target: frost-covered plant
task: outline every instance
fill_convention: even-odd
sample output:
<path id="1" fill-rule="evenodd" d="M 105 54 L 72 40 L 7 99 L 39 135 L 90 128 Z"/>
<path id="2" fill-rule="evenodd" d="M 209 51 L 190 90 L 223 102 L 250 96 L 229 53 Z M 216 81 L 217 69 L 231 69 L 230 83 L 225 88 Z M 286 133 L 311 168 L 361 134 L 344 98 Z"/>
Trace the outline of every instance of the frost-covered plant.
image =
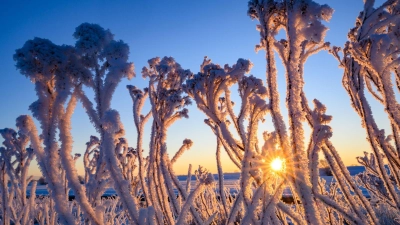
<path id="1" fill-rule="evenodd" d="M 81 86 L 77 86 L 77 96 L 81 102 L 87 113 L 91 122 L 100 136 L 97 142 L 97 148 L 93 153 L 91 163 L 85 165 L 91 167 L 86 169 L 86 178 L 87 180 L 86 187 L 89 191 L 91 202 L 94 206 L 96 204 L 108 183 L 109 174 L 106 168 L 106 161 L 104 156 L 103 141 L 105 133 L 105 129 L 102 122 L 107 111 L 111 110 L 111 102 L 112 96 L 118 84 L 122 78 L 126 77 L 130 79 L 135 75 L 133 63 L 128 62 L 129 46 L 121 40 L 118 41 L 114 40 L 114 35 L 109 31 L 96 24 L 84 23 L 77 27 L 73 36 L 77 39 L 75 46 L 76 51 L 79 56 L 83 66 L 89 73 L 92 82 L 84 84 L 94 92 L 95 99 L 90 100 L 87 94 L 82 90 Z M 93 145 L 91 137 L 90 145 Z M 85 160 L 88 160 L 87 154 Z"/>
<path id="2" fill-rule="evenodd" d="M 0 190 L 2 198 L 1 199 L 2 204 L 1 215 L 3 224 L 9 224 L 10 221 L 15 224 L 25 224 L 33 222 L 32 217 L 35 206 L 34 201 L 35 195 L 33 194 L 30 200 L 26 196 L 28 186 L 31 182 L 31 192 L 36 192 L 36 181 L 33 181 L 33 177 L 28 175 L 29 166 L 34 157 L 33 149 L 28 146 L 29 142 L 29 137 L 10 128 L 0 129 L 0 133 L 4 140 L 2 145 L 5 147 L 0 147 L 0 162 L 1 170 L 0 174 L 1 180 Z"/>
<path id="3" fill-rule="evenodd" d="M 329 20 L 333 10 L 327 5 L 320 5 L 312 1 L 250 1 L 248 14 L 253 18 L 258 19 L 261 24 L 256 27 L 260 32 L 261 37 L 260 44 L 256 46 L 256 50 L 265 49 L 266 53 L 267 67 L 267 76 L 268 96 L 270 101 L 271 113 L 279 145 L 281 146 L 285 155 L 292 163 L 288 169 L 293 176 L 291 180 L 295 193 L 304 204 L 304 211 L 307 222 L 318 224 L 322 222 L 312 195 L 311 184 L 311 172 L 315 169 L 315 165 L 310 165 L 310 171 L 308 163 L 313 162 L 315 163 L 315 159 L 311 158 L 317 156 L 317 149 L 310 149 L 306 150 L 304 142 L 305 138 L 304 133 L 304 128 L 302 122 L 307 119 L 308 104 L 303 89 L 303 70 L 304 64 L 309 56 L 329 47 L 329 43 L 323 42 L 327 28 L 322 24 L 322 20 Z M 282 60 L 286 74 L 287 87 L 286 100 L 289 116 L 289 135 L 286 129 L 279 107 L 279 95 L 277 89 L 277 82 L 276 62 L 274 57 L 274 51 L 276 51 Z M 276 40 L 276 36 L 282 28 L 286 33 L 286 39 Z M 316 163 L 318 163 L 318 158 L 316 158 Z"/>
<path id="4" fill-rule="evenodd" d="M 94 206 L 102 192 L 95 188 L 104 188 L 103 183 L 107 181 L 104 177 L 104 167 L 105 163 L 101 146 L 96 168 L 96 173 L 92 174 L 94 178 L 89 180 L 87 187 L 99 196 L 91 196 L 92 203 L 88 201 L 85 188 L 79 184 L 78 175 L 75 168 L 72 153 L 72 138 L 70 132 L 70 122 L 77 100 L 81 100 L 95 127 L 103 138 L 104 130 L 101 124 L 105 113 L 110 109 L 111 97 L 119 81 L 125 76 L 129 78 L 133 76 L 133 64 L 127 62 L 128 46 L 121 41 L 114 41 L 111 33 L 97 25 L 89 24 L 83 24 L 77 28 L 74 35 L 78 40 L 75 47 L 69 46 L 58 46 L 45 39 L 36 38 L 26 42 L 23 48 L 17 50 L 14 58 L 20 71 L 35 83 L 38 100 L 30 106 L 33 115 L 41 124 L 43 140 L 40 140 L 33 123 L 29 117 L 19 117 L 18 123 L 31 139 L 35 139 L 32 145 L 36 152 L 38 161 L 43 174 L 47 180 L 52 194 L 55 199 L 56 208 L 62 221 L 72 223 L 71 215 L 67 208 L 62 205 L 62 201 L 67 198 L 67 180 L 77 196 L 77 200 L 82 204 L 82 208 L 92 221 L 97 221 L 94 215 Z M 95 111 L 91 102 L 82 90 L 82 84 L 94 89 L 97 107 Z M 55 138 L 58 129 L 61 145 L 60 147 Z M 67 179 L 62 182 L 57 181 L 61 177 Z M 41 142 L 43 141 L 44 149 Z"/>
<path id="5" fill-rule="evenodd" d="M 56 211 L 59 213 L 60 219 L 66 223 L 72 223 L 72 218 L 68 208 L 62 202 L 67 200 L 68 189 L 63 174 L 73 172 L 69 170 L 64 170 L 64 167 L 70 167 L 74 160 L 69 160 L 64 157 L 60 157 L 60 153 L 68 155 L 72 150 L 71 140 L 69 132 L 69 121 L 64 119 L 71 116 L 75 101 L 74 95 L 71 95 L 73 87 L 77 83 L 88 83 L 91 81 L 87 70 L 82 70 L 82 65 L 74 53 L 73 47 L 69 46 L 58 46 L 45 39 L 36 38 L 26 42 L 22 48 L 17 50 L 14 56 L 17 68 L 35 84 L 35 91 L 39 99 L 30 105 L 30 109 L 33 115 L 40 123 L 42 132 L 40 136 L 32 119 L 28 116 L 20 116 L 17 120 L 17 125 L 21 133 L 29 137 L 43 175 L 47 180 L 51 195 L 55 199 Z M 62 143 L 60 147 L 55 137 L 58 129 Z M 65 112 L 65 106 L 69 96 L 71 97 L 68 103 L 67 109 L 71 111 Z M 72 174 L 66 174 L 68 178 Z"/>
<path id="6" fill-rule="evenodd" d="M 267 88 L 263 87 L 262 81 L 251 76 L 244 76 L 248 71 L 251 64 L 244 60 L 239 60 L 233 67 L 214 65 L 206 58 L 201 67 L 201 72 L 191 78 L 185 87 L 190 96 L 195 100 L 198 108 L 206 114 L 208 118 L 205 122 L 210 126 L 232 160 L 241 170 L 241 191 L 231 212 L 228 223 L 236 219 L 237 207 L 244 203 L 245 214 L 241 222 L 245 223 L 270 222 L 277 223 L 285 221 L 287 216 L 298 223 L 322 224 L 327 219 L 324 209 L 328 207 L 340 212 L 347 221 L 355 223 L 378 223 L 373 210 L 355 185 L 339 156 L 330 142 L 331 130 L 326 124 L 332 119 L 325 114 L 326 108 L 318 101 L 314 99 L 315 109 L 310 110 L 303 89 L 303 67 L 308 57 L 322 50 L 329 48 L 329 43 L 322 42 L 327 28 L 320 22 L 329 20 L 333 10 L 326 5 L 320 5 L 312 1 L 270 1 L 249 1 L 249 16 L 258 19 L 261 24 L 257 26 L 261 35 L 261 41 L 256 50 L 265 49 L 267 62 Z M 338 172 L 334 173 L 347 204 L 346 211 L 332 199 L 325 196 L 318 189 L 318 154 L 322 150 L 331 168 Z M 277 91 L 277 82 L 276 63 L 274 57 L 275 52 L 279 55 L 285 68 L 287 84 L 287 103 L 289 115 L 289 130 L 288 132 L 279 108 L 279 95 Z M 262 168 L 263 162 L 278 155 L 287 161 L 285 174 L 279 174 L 276 185 L 271 185 L 271 180 L 278 176 L 271 176 L 269 171 Z M 257 137 L 258 124 L 267 113 L 271 113 L 272 119 L 275 129 L 272 133 L 265 133 L 265 144 L 263 149 L 259 149 Z M 285 185 L 291 187 L 295 199 L 299 199 L 303 205 L 298 207 L 297 212 L 291 210 L 279 200 Z M 238 115 L 234 112 L 229 87 L 238 82 L 241 103 Z M 303 121 L 307 121 L 313 130 L 308 147 L 305 146 Z M 286 33 L 286 39 L 276 40 L 276 36 L 282 28 Z M 264 101 L 267 96 L 270 102 Z M 353 197 L 352 192 L 357 193 Z"/>
<path id="7" fill-rule="evenodd" d="M 340 61 L 340 66 L 344 69 L 343 84 L 351 99 L 351 104 L 361 119 L 361 123 L 365 130 L 372 152 L 369 157 L 367 152 L 364 157 L 358 157 L 358 162 L 367 168 L 365 172 L 359 176 L 359 181 L 369 192 L 374 201 L 379 201 L 399 212 L 400 206 L 400 197 L 399 193 L 400 181 L 400 123 L 399 104 L 396 98 L 396 88 L 399 92 L 400 73 L 399 75 L 400 47 L 399 39 L 400 35 L 400 0 L 388 0 L 378 7 L 374 6 L 375 0 L 365 0 L 364 9 L 357 18 L 355 27 L 351 29 L 348 35 L 348 41 L 342 51 L 337 46 L 332 49 L 332 53 Z M 386 134 L 384 129 L 378 127 L 367 97 L 366 92 L 370 94 L 383 106 L 391 127 L 391 134 Z"/>
<path id="8" fill-rule="evenodd" d="M 149 155 L 147 163 L 147 174 L 142 174 L 141 180 L 142 186 L 146 186 L 143 190 L 147 204 L 153 206 L 158 223 L 164 223 L 173 224 L 175 220 L 174 218 L 181 214 L 184 209 L 176 199 L 176 195 L 173 190 L 177 189 L 179 194 L 186 205 L 189 204 L 188 208 L 198 223 L 202 222 L 196 211 L 188 202 L 191 201 L 190 196 L 180 184 L 173 170 L 173 164 L 185 150 L 190 148 L 193 143 L 189 140 L 185 140 L 182 146 L 172 159 L 168 156 L 166 139 L 168 129 L 174 122 L 183 117 L 188 118 L 188 111 L 185 107 L 191 103 L 189 97 L 184 95 L 182 85 L 191 74 L 190 70 L 185 70 L 171 57 L 165 57 L 161 59 L 157 57 L 148 61 L 149 66 L 142 69 L 142 76 L 149 79 L 149 85 L 144 91 L 144 96 L 149 96 L 151 107 L 151 114 L 153 118 L 150 140 L 149 151 Z M 134 115 L 135 123 L 140 135 L 143 131 L 143 125 L 150 113 L 145 116 L 140 115 L 140 123 L 139 120 L 140 110 L 144 103 L 140 102 L 143 97 L 142 92 L 137 90 L 133 87 L 128 87 L 134 102 Z M 143 176 L 147 177 L 147 184 L 143 183 Z M 139 167 L 143 167 L 143 163 L 139 161 Z M 142 146 L 138 145 L 138 152 Z M 138 144 L 142 142 L 138 139 Z"/>
<path id="9" fill-rule="evenodd" d="M 195 100 L 197 107 L 207 115 L 208 119 L 205 120 L 217 137 L 217 162 L 220 181 L 219 186 L 220 191 L 224 190 L 222 183 L 223 179 L 222 169 L 219 158 L 219 150 L 222 145 L 230 158 L 242 172 L 241 177 L 241 191 L 240 195 L 237 199 L 236 207 L 240 207 L 244 198 L 247 207 L 250 203 L 252 181 L 253 177 L 258 185 L 262 182 L 262 173 L 256 162 L 261 153 L 258 147 L 257 131 L 259 122 L 269 109 L 264 99 L 266 92 L 261 80 L 251 76 L 244 76 L 250 69 L 252 65 L 248 60 L 239 59 L 236 64 L 231 67 L 227 65 L 223 68 L 221 66 L 211 63 L 211 60 L 205 58 L 201 67 L 201 72 L 193 76 L 186 82 L 185 89 L 188 94 Z M 234 83 L 239 83 L 239 91 L 242 102 L 239 115 L 235 115 L 229 89 Z M 223 207 L 227 210 L 226 201 L 225 195 L 221 191 L 220 195 L 223 203 Z M 247 130 L 245 127 L 244 120 L 248 120 L 248 125 Z M 229 125 L 233 123 L 235 129 L 231 130 Z M 228 220 L 228 213 L 226 210 L 225 219 Z M 237 135 L 240 139 L 235 139 Z M 231 215 L 232 218 L 237 215 Z"/>
<path id="10" fill-rule="evenodd" d="M 40 196 L 35 199 L 35 202 L 36 206 L 35 211 L 34 218 L 37 223 L 41 225 L 49 224 L 53 225 L 58 224 L 58 216 L 54 206 L 54 201 L 51 197 L 45 196 L 47 197 Z M 64 202 L 64 204 L 69 205 L 70 205 L 69 201 L 68 203 Z"/>

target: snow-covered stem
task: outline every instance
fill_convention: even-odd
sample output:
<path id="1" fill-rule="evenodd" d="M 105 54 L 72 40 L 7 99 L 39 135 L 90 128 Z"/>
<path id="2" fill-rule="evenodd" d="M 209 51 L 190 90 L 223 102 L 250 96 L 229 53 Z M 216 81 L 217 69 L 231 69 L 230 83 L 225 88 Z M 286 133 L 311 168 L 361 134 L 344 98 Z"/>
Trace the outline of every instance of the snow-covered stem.
<path id="1" fill-rule="evenodd" d="M 168 128 L 178 119 L 188 116 L 188 110 L 184 107 L 191 103 L 187 96 L 183 96 L 182 84 L 186 81 L 187 77 L 191 74 L 189 70 L 183 70 L 179 64 L 175 62 L 172 57 L 165 57 L 161 59 L 157 57 L 149 60 L 149 67 L 143 67 L 142 74 L 144 78 L 149 78 L 149 83 L 148 90 L 151 107 L 151 113 L 153 117 L 152 131 L 150 141 L 149 164 L 147 177 L 149 181 L 149 195 L 155 208 L 159 223 L 162 223 L 161 217 L 164 217 L 166 223 L 172 224 L 174 220 L 170 210 L 171 204 L 175 214 L 179 213 L 180 206 L 176 200 L 176 197 L 173 191 L 173 176 L 176 176 L 171 171 L 171 163 L 167 154 L 166 141 Z M 173 159 L 172 163 L 176 161 L 179 156 L 183 151 L 191 146 L 192 142 L 185 139 L 183 148 L 181 148 Z M 159 216 L 161 212 L 164 216 Z"/>
<path id="2" fill-rule="evenodd" d="M 71 118 L 73 113 L 76 106 L 77 98 L 73 93 L 65 111 L 61 113 L 60 118 L 59 126 L 61 146 L 60 147 L 60 155 L 61 163 L 65 170 L 67 180 L 75 194 L 76 200 L 78 201 L 81 208 L 87 217 L 95 224 L 104 224 L 100 219 L 99 221 L 98 215 L 95 211 L 91 206 L 86 195 L 86 191 L 84 186 L 80 184 L 77 169 L 76 171 L 74 160 L 72 156 L 72 144 L 73 142 L 71 134 Z"/>
<path id="3" fill-rule="evenodd" d="M 157 172 L 154 168 L 156 164 L 155 146 L 155 129 L 153 126 L 150 138 L 148 166 L 147 174 L 148 182 L 149 196 L 147 197 L 151 198 L 152 205 L 153 205 L 156 217 L 156 218 L 159 224 L 164 223 L 162 214 L 161 203 L 160 193 L 157 189 L 158 185 Z"/>
<path id="4" fill-rule="evenodd" d="M 262 223 L 267 223 L 272 220 L 273 223 L 277 223 L 274 221 L 278 220 L 277 215 L 278 213 L 277 204 L 282 201 L 280 199 L 283 193 L 285 186 L 284 186 L 286 182 L 285 180 L 281 178 L 277 178 L 274 182 L 276 184 L 271 187 L 269 187 L 265 181 L 265 185 L 259 187 L 259 189 L 261 189 L 263 193 L 262 204 L 262 220 L 261 218 Z M 284 217 L 284 221 L 279 221 L 285 224 L 286 220 Z M 269 191 L 266 190 L 269 189 Z M 294 195 L 293 198 L 294 200 Z"/>
<path id="5" fill-rule="evenodd" d="M 302 217 L 282 202 L 278 202 L 277 205 L 277 207 L 285 213 L 298 224 L 306 224 Z"/>
<path id="6" fill-rule="evenodd" d="M 304 64 L 308 57 L 318 52 L 329 48 L 329 43 L 323 41 L 327 28 L 322 24 L 322 20 L 329 21 L 333 11 L 328 5 L 320 5 L 312 1 L 249 1 L 249 16 L 254 19 L 258 19 L 260 23 L 257 28 L 260 32 L 260 44 L 256 46 L 256 50 L 266 49 L 268 94 L 271 110 L 271 114 L 275 130 L 278 137 L 278 142 L 283 149 L 285 157 L 291 162 L 287 167 L 289 186 L 293 186 L 294 196 L 299 196 L 307 223 L 318 224 L 322 223 L 322 216 L 317 206 L 317 201 L 313 196 L 318 189 L 311 190 L 318 182 L 318 150 L 326 137 L 321 138 L 319 134 L 321 130 L 327 130 L 322 124 L 314 124 L 313 120 L 316 112 L 312 113 L 307 104 L 307 99 L 303 90 L 304 78 Z M 286 100 L 288 110 L 289 128 L 290 135 L 288 135 L 279 110 L 279 96 L 277 90 L 277 79 L 276 64 L 274 56 L 275 51 L 281 59 L 285 69 L 287 85 Z M 304 140 L 305 140 L 303 123 L 306 119 L 315 132 L 311 137 L 308 151 L 305 151 Z M 286 34 L 286 39 L 276 40 L 276 36 L 280 30 L 284 30 Z M 322 136 L 326 136 L 325 131 Z M 333 160 L 341 160 L 336 158 Z"/>
<path id="7" fill-rule="evenodd" d="M 331 166 L 333 174 L 335 178 L 339 183 L 344 196 L 350 204 L 349 205 L 353 212 L 354 212 L 355 216 L 357 216 L 358 220 L 362 221 L 362 224 L 370 224 L 372 221 L 368 222 L 361 211 L 358 204 L 357 203 L 351 194 L 349 189 L 347 185 L 343 179 L 343 175 L 340 173 L 343 171 L 340 171 L 339 167 L 334 160 L 333 157 L 326 147 L 322 147 L 322 149 L 328 162 Z M 374 217 L 375 217 L 374 213 L 372 212 Z"/>
<path id="8" fill-rule="evenodd" d="M 257 207 L 258 209 L 260 203 L 264 203 L 260 202 L 260 199 L 265 200 L 265 199 L 263 196 L 266 186 L 265 188 L 265 184 L 264 184 L 255 190 L 255 192 L 252 197 L 251 201 L 247 207 L 246 208 L 246 212 L 241 222 L 241 223 L 245 224 L 249 224 L 256 223 L 257 219 L 256 220 L 257 214 L 256 216 L 257 211 Z M 266 215 L 261 215 L 267 212 L 269 212 L 263 209 L 260 216 L 263 217 Z M 268 217 L 269 217 L 269 215 L 265 216 Z"/>
<path id="9" fill-rule="evenodd" d="M 168 169 L 170 167 L 169 164 L 169 159 L 167 158 L 166 149 L 167 151 L 165 144 L 161 147 L 161 155 L 160 159 L 161 159 L 160 165 L 162 173 L 164 177 L 164 183 L 167 190 L 168 195 L 168 199 L 173 210 L 174 214 L 179 215 L 180 211 L 180 205 L 178 204 L 176 196 L 174 192 L 173 182 L 172 181 L 171 174 Z"/>
<path id="10" fill-rule="evenodd" d="M 217 215 L 217 212 L 213 214 L 203 223 L 203 225 L 214 224 L 215 224 L 213 221 Z"/>
<path id="11" fill-rule="evenodd" d="M 171 164 L 173 165 L 183 153 L 186 150 L 190 149 L 190 148 L 193 144 L 193 142 L 189 139 L 185 139 L 183 142 L 183 144 L 180 149 L 176 152 L 174 156 L 171 160 Z"/>
<path id="12" fill-rule="evenodd" d="M 35 206 L 30 204 L 31 201 L 28 202 L 26 195 L 28 184 L 33 181 L 32 176 L 28 177 L 28 170 L 31 162 L 35 156 L 32 148 L 28 147 L 29 140 L 29 136 L 25 135 L 21 132 L 17 132 L 10 128 L 0 129 L 0 133 L 4 140 L 3 143 L 4 147 L 0 147 L 0 156 L 1 176 L 3 181 L 7 184 L 5 187 L 3 182 L 0 189 L 2 196 L 2 205 L 8 209 L 4 211 L 3 206 L 3 214 L 6 219 L 11 219 L 14 224 L 26 224 L 29 219 L 30 211 Z"/>
<path id="13" fill-rule="evenodd" d="M 226 199 L 224 184 L 224 177 L 221 162 L 221 143 L 218 139 L 217 141 L 217 144 L 216 157 L 218 173 L 218 183 L 220 199 L 221 199 L 224 212 L 225 216 L 225 221 L 228 217 L 228 209 Z"/>
<path id="14" fill-rule="evenodd" d="M 192 164 L 189 164 L 188 169 L 187 175 L 186 186 L 186 193 L 190 193 L 191 184 L 192 172 Z"/>
<path id="15" fill-rule="evenodd" d="M 353 212 L 349 212 L 335 201 L 331 199 L 327 196 L 319 194 L 315 194 L 316 197 L 323 203 L 331 207 L 337 211 L 340 215 L 341 216 L 342 216 L 349 220 L 348 221 L 353 223 L 356 224 L 365 224 L 359 218 L 355 217 L 354 218 Z"/>
<path id="16" fill-rule="evenodd" d="M 181 213 L 178 216 L 176 224 L 179 225 L 186 224 L 186 216 L 192 205 L 194 205 L 195 198 L 209 185 L 211 185 L 214 181 L 212 174 L 211 174 L 206 171 L 203 171 L 200 167 L 198 171 L 197 169 L 198 175 L 198 180 L 199 182 L 197 186 L 189 195 L 186 199 L 185 203 L 182 207 Z"/>
<path id="17" fill-rule="evenodd" d="M 79 86 L 77 96 L 82 103 L 94 127 L 100 134 L 100 143 L 98 155 L 96 159 L 96 166 L 93 167 L 94 171 L 91 179 L 87 185 L 90 186 L 89 191 L 89 195 L 92 199 L 92 204 L 99 200 L 102 193 L 107 182 L 108 173 L 105 169 L 103 142 L 105 131 L 101 123 L 105 113 L 110 109 L 112 96 L 118 83 L 125 77 L 129 79 L 135 76 L 133 63 L 128 62 L 129 46 L 122 41 L 116 41 L 110 31 L 103 28 L 96 24 L 84 23 L 77 27 L 73 36 L 76 38 L 75 48 L 77 57 L 81 60 L 79 69 L 85 74 L 86 82 L 82 83 L 94 91 L 94 99 L 91 101 Z"/>
<path id="18" fill-rule="evenodd" d="M 24 214 L 22 219 L 21 224 L 24 224 L 33 223 L 33 220 L 35 212 L 34 213 L 36 206 L 35 200 L 36 198 L 36 193 L 37 183 L 36 181 L 32 181 L 31 186 L 29 200 L 28 199 L 28 204 L 26 207 L 26 211 L 23 212 L 23 215 Z"/>
<path id="19" fill-rule="evenodd" d="M 400 124 L 399 110 L 394 106 L 398 104 L 395 97 L 392 77 L 393 73 L 397 83 L 396 75 L 398 70 L 399 52 L 399 45 L 398 23 L 400 16 L 398 9 L 400 2 L 396 0 L 388 0 L 378 7 L 374 8 L 374 1 L 365 1 L 364 8 L 357 20 L 356 27 L 351 29 L 348 36 L 349 40 L 343 49 L 343 57 L 339 56 L 340 48 L 334 47 L 331 52 L 339 61 L 342 68 L 344 68 L 343 85 L 350 97 L 351 101 L 353 107 L 360 117 L 362 125 L 365 129 L 373 153 L 374 159 L 372 164 L 368 164 L 368 158 L 358 157 L 359 162 L 366 166 L 367 170 L 366 176 L 369 173 L 383 182 L 385 193 L 376 197 L 380 199 L 386 199 L 399 210 L 399 197 L 395 190 L 400 185 L 399 180 L 398 171 L 400 167 L 399 162 L 400 149 L 398 133 Z M 385 136 L 384 130 L 381 130 L 376 123 L 370 106 L 365 94 L 365 87 L 385 109 L 392 131 L 392 135 Z M 385 162 L 384 158 L 387 158 L 391 170 L 389 175 L 385 167 Z M 394 135 L 394 142 L 390 143 L 389 141 Z M 396 182 L 392 182 L 391 175 Z M 367 189 L 373 193 L 373 189 Z"/>
<path id="20" fill-rule="evenodd" d="M 126 208 L 131 218 L 137 225 L 138 221 L 139 213 L 137 206 L 136 198 L 130 194 L 129 189 L 130 189 L 128 181 L 124 179 L 122 172 L 115 154 L 115 142 L 120 136 L 124 134 L 124 130 L 120 121 L 118 112 L 112 110 L 108 110 L 105 114 L 102 124 L 105 130 L 104 138 L 103 143 L 105 154 L 104 154 L 107 167 L 114 181 L 114 187 L 123 204 Z"/>
<path id="21" fill-rule="evenodd" d="M 8 181 L 6 164 L 3 160 L 4 159 L 0 159 L 1 161 L 1 165 L 0 163 L 1 168 L 1 172 L 0 177 L 2 182 L 1 183 L 1 189 L 0 189 L 2 196 L 2 217 L 3 225 L 8 225 L 10 220 L 10 215 L 8 203 L 9 205 L 11 201 L 9 200 L 8 189 Z"/>
<path id="22" fill-rule="evenodd" d="M 141 113 L 143 107 L 146 99 L 148 96 L 148 89 L 144 89 L 144 93 L 139 89 L 134 86 L 128 85 L 127 88 L 128 89 L 133 102 L 133 113 L 134 123 L 136 128 L 137 134 L 137 147 L 136 149 L 138 157 L 139 169 L 139 176 L 142 189 L 143 193 L 147 206 L 150 206 L 151 200 L 148 194 L 147 184 L 145 180 L 144 163 L 143 159 L 142 147 L 144 131 L 144 126 L 149 119 L 151 115 L 151 110 L 146 116 L 142 116 Z"/>
<path id="23" fill-rule="evenodd" d="M 178 217 L 177 220 L 176 225 L 180 225 L 188 223 L 184 220 L 186 220 L 186 215 L 187 215 L 191 205 L 193 205 L 193 203 L 195 199 L 203 190 L 205 186 L 205 184 L 204 183 L 200 183 L 189 195 L 186 200 L 184 205 L 183 206 L 181 212 Z"/>
<path id="24" fill-rule="evenodd" d="M 41 171 L 44 176 L 48 175 L 47 182 L 48 180 L 48 185 L 51 191 L 51 195 L 55 202 L 55 208 L 62 221 L 73 224 L 73 221 L 71 213 L 63 202 L 67 200 L 66 194 L 63 190 L 62 182 L 59 182 L 59 178 L 57 174 L 54 174 L 58 171 L 50 168 L 59 168 L 57 167 L 50 167 L 46 162 L 45 154 L 45 150 L 43 149 L 41 140 L 40 140 L 38 132 L 32 118 L 29 116 L 21 116 L 17 118 L 17 126 L 22 133 L 30 137 L 31 144 L 37 157 Z"/>
<path id="25" fill-rule="evenodd" d="M 287 25 L 288 48 L 290 49 L 287 60 L 286 69 L 287 91 L 287 103 L 289 116 L 290 138 L 290 143 L 292 151 L 294 164 L 294 169 L 289 169 L 289 173 L 293 170 L 295 179 L 294 182 L 300 198 L 304 206 L 306 219 L 308 223 L 317 224 L 321 224 L 321 219 L 317 212 L 316 204 L 312 196 L 309 181 L 308 174 L 304 174 L 304 171 L 307 171 L 305 163 L 308 160 L 305 158 L 304 141 L 304 129 L 302 123 L 303 119 L 304 121 L 301 104 L 301 92 L 303 85 L 302 74 L 298 74 L 299 63 L 298 55 L 300 54 L 298 45 L 300 38 L 296 26 L 300 19 L 296 13 L 298 13 L 299 8 L 295 8 L 296 4 L 295 2 L 292 6 L 288 1 L 286 6 L 288 15 L 287 20 Z"/>
<path id="26" fill-rule="evenodd" d="M 175 187 L 178 191 L 179 198 L 185 201 L 186 201 L 188 194 L 189 192 L 190 194 L 191 169 L 191 165 L 190 163 L 188 172 L 187 181 L 187 185 L 185 190 L 181 185 L 180 182 L 176 176 L 173 171 L 172 165 L 170 163 L 169 165 L 169 173 L 171 174 L 171 178 L 175 186 Z M 202 224 L 203 223 L 202 220 L 199 215 L 194 206 L 191 206 L 190 211 L 194 218 L 198 224 Z M 181 205 L 179 205 L 179 211 L 181 211 Z"/>
<path id="27" fill-rule="evenodd" d="M 227 224 L 233 224 L 235 222 L 237 214 L 241 210 L 243 202 L 243 196 L 241 191 L 238 195 L 236 195 L 235 201 L 232 207 L 231 208 L 230 212 L 228 217 Z"/>
<path id="28" fill-rule="evenodd" d="M 338 168 L 337 172 L 342 174 L 343 175 L 339 178 L 340 177 L 335 178 L 338 180 L 344 178 L 345 182 L 346 180 L 347 185 L 351 187 L 351 191 L 355 193 L 355 197 L 359 199 L 360 200 L 356 202 L 361 204 L 362 206 L 366 211 L 369 217 L 368 219 L 373 220 L 368 223 L 372 223 L 379 224 L 379 222 L 371 206 L 368 201 L 364 196 L 361 191 L 359 187 L 357 187 L 355 183 L 351 177 L 349 171 L 345 169 L 347 167 L 345 167 L 343 162 L 339 156 L 336 150 L 332 144 L 329 140 L 325 141 L 326 148 L 322 146 L 322 150 L 323 148 L 325 155 L 331 153 L 337 164 Z M 345 183 L 342 187 L 341 185 L 341 189 L 342 191 L 345 187 Z M 328 152 L 329 149 L 329 153 Z"/>

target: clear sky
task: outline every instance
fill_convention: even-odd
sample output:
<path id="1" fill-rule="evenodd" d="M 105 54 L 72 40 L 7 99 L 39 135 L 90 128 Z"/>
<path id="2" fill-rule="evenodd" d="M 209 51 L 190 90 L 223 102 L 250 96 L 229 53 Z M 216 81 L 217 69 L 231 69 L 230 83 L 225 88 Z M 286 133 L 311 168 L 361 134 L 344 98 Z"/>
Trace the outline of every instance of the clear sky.
<path id="1" fill-rule="evenodd" d="M 204 56 L 211 58 L 216 64 L 234 64 L 238 58 L 250 59 L 254 64 L 252 74 L 265 80 L 265 63 L 264 51 L 255 54 L 254 47 L 259 41 L 259 35 L 255 28 L 257 22 L 250 19 L 247 15 L 247 1 L 241 0 L 166 1 L 158 0 L 146 1 L 15 1 L 1 0 L 0 6 L 0 84 L 2 109 L 0 115 L 0 128 L 8 127 L 15 128 L 15 118 L 22 114 L 30 114 L 28 107 L 36 98 L 33 84 L 16 70 L 12 56 L 17 48 L 21 48 L 26 41 L 35 37 L 46 38 L 57 44 L 66 44 L 73 45 L 75 41 L 72 36 L 75 28 L 83 22 L 96 23 L 116 34 L 114 38 L 124 40 L 130 47 L 130 61 L 135 63 L 137 77 L 130 81 L 122 80 L 113 98 L 112 107 L 119 111 L 126 130 L 129 143 L 134 147 L 136 135 L 132 117 L 132 102 L 125 87 L 128 83 L 144 88 L 148 82 L 141 77 L 140 71 L 150 58 L 157 56 L 172 56 L 185 68 L 197 73 Z M 333 115 L 332 125 L 334 133 L 332 140 L 347 166 L 355 163 L 355 157 L 370 149 L 365 139 L 365 132 L 361 127 L 360 119 L 351 107 L 349 98 L 341 83 L 343 71 L 338 68 L 338 64 L 326 51 L 310 58 L 305 67 L 305 92 L 310 102 L 315 97 L 327 106 L 329 115 Z M 171 156 L 177 151 L 184 139 L 188 138 L 194 141 L 192 149 L 184 154 L 174 166 L 177 174 L 185 174 L 189 163 L 196 168 L 200 164 L 216 173 L 215 153 L 216 141 L 209 128 L 202 121 L 206 118 L 194 105 L 189 108 L 189 119 L 180 120 L 170 128 L 168 139 L 168 150 Z M 321 4 L 329 4 L 335 11 L 332 20 L 327 24 L 329 29 L 326 40 L 337 46 L 343 46 L 346 40 L 348 30 L 354 25 L 355 19 L 362 7 L 362 0 L 317 0 Z M 96 134 L 80 104 L 73 117 L 74 152 L 83 153 L 90 135 Z M 378 124 L 383 128 L 388 128 L 382 108 L 376 104 L 372 104 Z M 282 107 L 284 107 L 285 88 L 283 68 L 278 66 L 279 76 L 279 85 Z M 228 162 L 228 157 L 224 155 L 224 171 L 231 172 L 235 170 L 234 166 Z M 260 128 L 272 131 L 271 121 L 267 120 Z M 39 174 L 36 165 L 31 169 L 35 175 Z M 144 149 L 148 149 L 148 135 L 145 139 Z M 145 132 L 150 133 L 149 125 Z M 288 113 L 285 108 L 282 113 Z"/>

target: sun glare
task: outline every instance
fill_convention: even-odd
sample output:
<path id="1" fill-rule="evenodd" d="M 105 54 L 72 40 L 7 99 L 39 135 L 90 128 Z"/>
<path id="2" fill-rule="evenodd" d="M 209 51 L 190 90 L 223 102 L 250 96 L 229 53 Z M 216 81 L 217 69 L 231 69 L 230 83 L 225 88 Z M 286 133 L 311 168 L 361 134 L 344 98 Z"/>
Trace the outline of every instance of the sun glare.
<path id="1" fill-rule="evenodd" d="M 282 160 L 282 159 L 278 157 L 279 158 L 274 158 L 276 159 L 272 160 L 271 165 L 272 170 L 273 170 L 277 172 L 282 171 L 284 166 L 283 163 L 284 165 L 284 160 Z"/>

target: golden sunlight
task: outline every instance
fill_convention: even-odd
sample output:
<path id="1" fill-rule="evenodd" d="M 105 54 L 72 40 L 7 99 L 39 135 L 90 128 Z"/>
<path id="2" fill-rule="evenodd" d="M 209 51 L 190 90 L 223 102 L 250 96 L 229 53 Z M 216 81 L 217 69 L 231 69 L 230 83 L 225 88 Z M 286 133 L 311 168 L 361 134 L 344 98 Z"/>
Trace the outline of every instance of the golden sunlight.
<path id="1" fill-rule="evenodd" d="M 277 172 L 282 171 L 284 166 L 284 160 L 280 159 L 282 158 L 276 157 L 278 158 L 273 159 L 270 165 L 272 169 L 273 170 Z"/>

